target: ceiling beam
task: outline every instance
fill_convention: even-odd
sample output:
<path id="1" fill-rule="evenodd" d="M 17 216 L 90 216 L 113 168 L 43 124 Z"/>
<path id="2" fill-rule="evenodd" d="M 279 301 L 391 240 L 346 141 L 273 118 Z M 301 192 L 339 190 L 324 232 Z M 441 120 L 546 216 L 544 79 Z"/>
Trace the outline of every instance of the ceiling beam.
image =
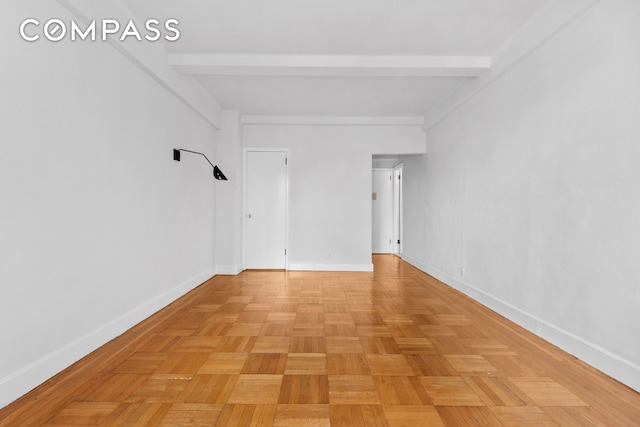
<path id="1" fill-rule="evenodd" d="M 241 119 L 242 125 L 323 125 L 346 126 L 350 125 L 369 126 L 423 126 L 425 121 L 424 117 L 420 116 L 410 117 L 398 117 L 378 116 L 374 117 L 326 116 L 276 116 L 254 115 L 244 115 Z"/>
<path id="2" fill-rule="evenodd" d="M 417 56 L 341 55 L 275 55 L 253 54 L 170 54 L 167 59 L 177 72 L 184 74 L 219 75 L 309 77 L 476 77 L 491 68 L 491 58 L 484 56 Z"/>

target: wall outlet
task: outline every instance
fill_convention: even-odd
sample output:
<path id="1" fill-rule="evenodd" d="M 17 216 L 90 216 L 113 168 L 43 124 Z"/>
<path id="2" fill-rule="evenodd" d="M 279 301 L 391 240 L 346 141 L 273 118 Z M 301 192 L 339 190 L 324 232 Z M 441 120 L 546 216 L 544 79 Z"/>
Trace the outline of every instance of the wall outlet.
<path id="1" fill-rule="evenodd" d="M 464 277 L 465 275 L 465 268 L 463 267 L 461 267 L 460 272 L 461 272 L 461 276 Z"/>

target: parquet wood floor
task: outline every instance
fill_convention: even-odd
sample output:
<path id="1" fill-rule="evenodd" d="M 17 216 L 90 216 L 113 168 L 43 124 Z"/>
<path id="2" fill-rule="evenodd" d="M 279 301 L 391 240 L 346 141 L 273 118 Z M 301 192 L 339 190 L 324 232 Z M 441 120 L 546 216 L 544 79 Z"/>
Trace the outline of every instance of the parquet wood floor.
<path id="1" fill-rule="evenodd" d="M 237 276 L 217 276 L 0 411 L 0 425 L 25 426 L 153 425 L 168 426 L 504 426 L 640 426 L 640 395 L 393 256 L 375 256 L 375 273 L 247 271 Z"/>

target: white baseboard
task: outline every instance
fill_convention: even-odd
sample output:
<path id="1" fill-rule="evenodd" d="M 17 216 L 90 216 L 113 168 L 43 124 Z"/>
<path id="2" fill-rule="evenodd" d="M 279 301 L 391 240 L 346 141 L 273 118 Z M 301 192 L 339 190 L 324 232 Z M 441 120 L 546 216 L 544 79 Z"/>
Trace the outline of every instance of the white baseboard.
<path id="1" fill-rule="evenodd" d="M 219 275 L 237 275 L 241 273 L 244 269 L 242 265 L 240 264 L 236 264 L 238 265 L 220 265 L 216 267 L 216 274 Z"/>
<path id="2" fill-rule="evenodd" d="M 134 308 L 93 331 L 25 366 L 0 380 L 0 408 L 4 407 L 98 348 L 142 321 L 212 277 L 215 273 L 215 269 L 210 269 L 186 281 L 172 289 Z"/>
<path id="3" fill-rule="evenodd" d="M 313 264 L 295 263 L 291 263 L 288 268 L 288 270 L 299 271 L 333 271 L 356 272 L 373 272 L 373 264 Z"/>
<path id="4" fill-rule="evenodd" d="M 402 259 L 424 272 L 470 297 L 503 316 L 587 363 L 606 374 L 635 390 L 640 392 L 640 367 L 632 362 L 551 323 L 537 317 L 475 287 L 456 278 L 450 276 L 408 255 L 402 254 Z"/>

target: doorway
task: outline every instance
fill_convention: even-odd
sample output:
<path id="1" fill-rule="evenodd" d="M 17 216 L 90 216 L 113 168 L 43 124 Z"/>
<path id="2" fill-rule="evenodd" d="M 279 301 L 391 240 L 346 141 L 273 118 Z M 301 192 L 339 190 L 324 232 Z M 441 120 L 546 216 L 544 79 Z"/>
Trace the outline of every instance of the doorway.
<path id="1" fill-rule="evenodd" d="M 402 173 L 403 167 L 401 163 L 391 167 L 374 167 L 372 171 L 372 253 L 379 253 L 383 254 L 390 253 L 400 256 L 402 252 L 402 244 L 403 222 Z"/>
<path id="2" fill-rule="evenodd" d="M 403 168 L 402 163 L 393 168 L 393 253 L 399 256 L 402 254 L 402 244 L 403 222 L 402 218 L 403 212 L 402 183 L 402 174 Z"/>
<path id="3" fill-rule="evenodd" d="M 287 150 L 245 149 L 245 212 L 244 216 L 245 244 L 245 265 L 247 269 L 287 269 L 287 264 L 286 244 L 287 240 L 288 178 L 288 155 Z"/>
<path id="4" fill-rule="evenodd" d="M 386 254 L 393 253 L 393 239 L 394 235 L 393 228 L 394 221 L 393 212 L 393 204 L 394 200 L 393 189 L 393 170 L 384 168 L 382 169 L 374 168 L 372 172 L 372 253 L 377 254 Z"/>

